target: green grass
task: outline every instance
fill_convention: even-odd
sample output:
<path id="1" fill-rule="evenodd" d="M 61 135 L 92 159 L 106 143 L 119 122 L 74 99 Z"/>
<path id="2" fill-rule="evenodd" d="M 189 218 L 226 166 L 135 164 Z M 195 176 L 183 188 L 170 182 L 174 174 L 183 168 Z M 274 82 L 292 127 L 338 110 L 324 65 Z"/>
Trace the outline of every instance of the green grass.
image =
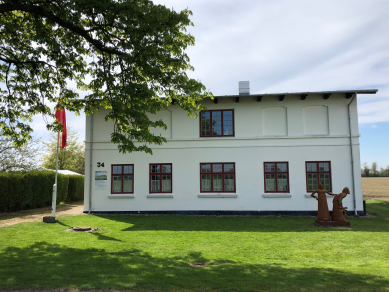
<path id="1" fill-rule="evenodd" d="M 238 291 L 389 291 L 389 201 L 369 201 L 367 207 L 369 214 L 374 214 L 378 218 L 362 218 L 348 217 L 352 227 L 313 227 L 314 217 L 238 217 L 168 216 L 58 216 L 58 223 L 48 224 L 40 222 L 26 223 L 0 228 L 0 288 L 7 289 L 32 288 L 124 289 L 135 290 Z M 100 231 L 92 233 L 64 232 L 72 226 L 84 226 L 101 227 Z M 189 263 L 203 263 L 206 267 L 193 267 Z"/>

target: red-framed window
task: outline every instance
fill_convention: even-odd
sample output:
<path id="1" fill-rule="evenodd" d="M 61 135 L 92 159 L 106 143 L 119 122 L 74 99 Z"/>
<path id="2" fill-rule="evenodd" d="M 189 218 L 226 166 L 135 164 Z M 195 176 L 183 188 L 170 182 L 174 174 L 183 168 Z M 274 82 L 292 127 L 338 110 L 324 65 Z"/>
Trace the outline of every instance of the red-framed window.
<path id="1" fill-rule="evenodd" d="M 265 189 L 265 193 L 289 193 L 289 175 L 288 170 L 289 172 L 288 162 L 264 162 L 264 171 Z"/>
<path id="2" fill-rule="evenodd" d="M 134 165 L 132 164 L 120 164 L 115 165 L 111 165 L 111 193 L 120 194 L 130 194 L 134 193 Z"/>
<path id="3" fill-rule="evenodd" d="M 332 191 L 331 175 L 331 162 L 329 161 L 307 161 L 306 164 L 306 176 L 307 192 L 311 192 L 317 189 L 319 182 L 322 182 L 324 186 L 324 190 L 325 189 L 329 191 Z"/>
<path id="4" fill-rule="evenodd" d="M 170 163 L 166 164 L 150 164 L 149 167 L 149 182 L 150 180 L 149 191 L 151 193 L 172 193 L 172 165 L 173 164 Z"/>
<path id="5" fill-rule="evenodd" d="M 200 114 L 200 137 L 219 137 L 234 136 L 234 112 L 233 108 L 228 110 L 212 110 L 202 111 Z"/>
<path id="6" fill-rule="evenodd" d="M 235 171 L 235 163 L 229 162 L 231 163 L 200 163 L 200 192 L 215 192 L 219 193 L 226 192 L 235 192 L 236 188 Z"/>

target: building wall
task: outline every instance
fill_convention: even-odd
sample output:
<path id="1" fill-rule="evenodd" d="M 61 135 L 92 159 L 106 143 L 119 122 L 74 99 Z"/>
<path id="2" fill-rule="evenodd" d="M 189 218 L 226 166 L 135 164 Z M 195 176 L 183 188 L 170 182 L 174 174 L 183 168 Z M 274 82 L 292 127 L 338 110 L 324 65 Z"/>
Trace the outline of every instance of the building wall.
<path id="1" fill-rule="evenodd" d="M 166 131 L 154 129 L 155 133 L 167 136 L 168 143 L 160 146 L 151 144 L 153 155 L 142 153 L 120 154 L 116 146 L 110 142 L 110 134 L 113 128 L 113 123 L 104 121 L 105 109 L 94 115 L 93 136 L 92 174 L 99 170 L 106 170 L 108 174 L 108 190 L 95 190 L 92 179 L 92 211 L 202 211 L 206 210 L 251 211 L 317 211 L 317 201 L 307 196 L 306 190 L 305 161 L 331 161 L 332 192 L 339 193 L 346 185 L 352 190 L 351 160 L 347 106 L 350 101 L 342 96 L 333 95 L 327 101 L 318 95 L 310 95 L 303 102 L 299 96 L 288 96 L 281 102 L 275 97 L 264 97 L 260 103 L 253 97 L 243 97 L 238 104 L 233 98 L 219 98 L 218 105 L 209 100 L 204 102 L 208 109 L 234 109 L 235 127 L 235 137 L 207 138 L 199 138 L 199 119 L 189 118 L 187 113 L 176 106 L 169 107 L 151 118 L 164 120 L 168 127 Z M 235 162 L 236 192 L 228 197 L 221 192 L 217 198 L 214 194 L 200 193 L 200 164 L 209 162 Z M 264 193 L 264 162 L 285 161 L 289 162 L 289 178 L 290 192 L 281 196 Z M 173 163 L 173 194 L 152 198 L 149 193 L 149 163 Z M 134 164 L 134 195 L 112 195 L 110 189 L 111 164 Z M 356 188 L 357 210 L 363 209 L 360 173 L 359 142 L 356 101 L 351 105 Z M 86 164 L 85 187 L 85 210 L 89 211 L 90 115 L 86 121 Z M 353 193 L 344 199 L 344 205 L 353 210 Z M 105 168 L 97 167 L 97 162 L 104 162 Z M 328 199 L 328 206 L 332 209 L 332 200 Z"/>

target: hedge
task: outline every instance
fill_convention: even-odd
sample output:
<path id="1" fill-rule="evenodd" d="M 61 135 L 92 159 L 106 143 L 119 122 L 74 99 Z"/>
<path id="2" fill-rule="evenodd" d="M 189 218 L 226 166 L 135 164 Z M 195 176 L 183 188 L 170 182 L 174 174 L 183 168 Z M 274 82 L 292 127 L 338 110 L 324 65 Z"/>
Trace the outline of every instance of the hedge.
<path id="1" fill-rule="evenodd" d="M 68 191 L 66 202 L 68 203 L 83 200 L 84 198 L 84 176 L 82 175 L 68 175 L 69 180 Z"/>
<path id="2" fill-rule="evenodd" d="M 52 205 L 52 196 L 53 186 L 55 179 L 55 172 L 51 171 L 32 171 L 28 172 L 0 172 L 0 212 L 5 212 L 37 208 Z M 67 175 L 58 174 L 57 204 L 66 201 L 68 189 L 69 179 Z"/>

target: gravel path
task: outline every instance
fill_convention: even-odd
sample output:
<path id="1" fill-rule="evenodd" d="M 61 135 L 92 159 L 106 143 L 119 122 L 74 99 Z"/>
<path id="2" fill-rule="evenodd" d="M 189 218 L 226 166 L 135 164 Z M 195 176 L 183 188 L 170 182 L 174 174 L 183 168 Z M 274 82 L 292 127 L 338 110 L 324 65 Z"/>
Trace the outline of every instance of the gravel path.
<path id="1" fill-rule="evenodd" d="M 16 212 L 6 213 L 0 213 L 0 228 L 24 222 L 42 221 L 44 216 L 51 216 L 51 207 L 45 207 L 41 208 L 29 210 L 24 210 Z M 83 214 L 84 208 L 83 201 L 79 201 L 74 203 L 61 205 L 57 206 L 56 215 L 79 215 Z"/>

